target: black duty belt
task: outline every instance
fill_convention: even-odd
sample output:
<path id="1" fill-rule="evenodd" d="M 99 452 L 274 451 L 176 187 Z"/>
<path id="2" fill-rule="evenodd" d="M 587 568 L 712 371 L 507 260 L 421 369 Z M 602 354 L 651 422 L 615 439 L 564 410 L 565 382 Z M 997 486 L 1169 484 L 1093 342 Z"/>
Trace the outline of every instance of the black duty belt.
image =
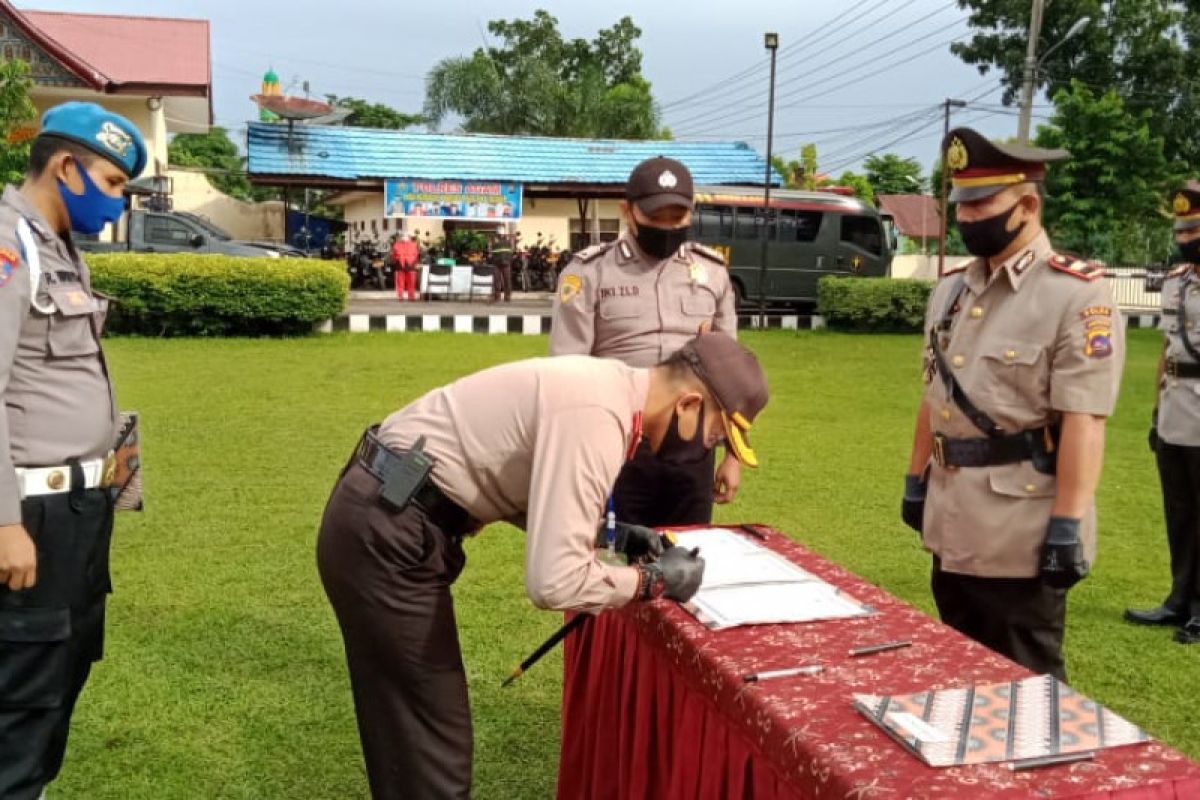
<path id="1" fill-rule="evenodd" d="M 1194 379 L 1200 378 L 1200 363 L 1182 362 L 1171 358 L 1165 360 L 1164 369 L 1164 374 L 1169 377 L 1175 378 Z"/>
<path id="2" fill-rule="evenodd" d="M 1052 434 L 1048 428 L 1039 428 L 1012 434 L 990 437 L 962 438 L 950 438 L 936 432 L 933 437 L 933 458 L 941 467 L 981 467 L 1015 463 L 1034 459 L 1035 454 L 1053 451 L 1054 445 L 1049 438 Z"/>
<path id="3" fill-rule="evenodd" d="M 426 480 L 423 486 L 417 490 L 410 502 L 422 508 L 432 521 L 446 533 L 458 536 L 465 535 L 478 527 L 468 512 L 451 499 L 431 480 Z M 355 455 L 360 464 L 374 477 L 385 484 L 391 471 L 399 468 L 399 455 L 393 452 L 377 438 L 372 427 L 364 433 L 355 450 Z"/>

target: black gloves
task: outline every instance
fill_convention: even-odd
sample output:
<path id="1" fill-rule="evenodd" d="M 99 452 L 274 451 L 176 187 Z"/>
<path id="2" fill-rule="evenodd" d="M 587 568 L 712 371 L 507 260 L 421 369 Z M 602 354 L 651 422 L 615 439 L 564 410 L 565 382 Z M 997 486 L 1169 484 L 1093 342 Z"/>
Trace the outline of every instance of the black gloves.
<path id="1" fill-rule="evenodd" d="M 699 549 L 688 550 L 681 547 L 673 547 L 666 550 L 656 562 L 645 564 L 639 566 L 641 580 L 638 599 L 649 600 L 662 596 L 681 602 L 689 601 L 698 590 L 702 581 L 706 561 L 698 555 Z"/>
<path id="2" fill-rule="evenodd" d="M 633 564 L 656 560 L 664 551 L 662 536 L 655 530 L 642 526 L 617 522 L 615 528 L 615 550 L 626 556 L 628 563 Z M 604 548 L 608 546 L 606 528 L 601 528 L 596 539 L 596 548 Z"/>
<path id="3" fill-rule="evenodd" d="M 1150 450 L 1156 452 L 1158 448 L 1159 440 L 1157 431 L 1158 413 L 1158 408 L 1157 406 L 1153 409 L 1152 416 L 1152 422 L 1148 438 L 1148 442 Z"/>
<path id="4" fill-rule="evenodd" d="M 1042 547 L 1040 559 L 1040 572 L 1043 582 L 1054 588 L 1069 589 L 1085 577 L 1089 571 L 1089 565 L 1084 557 L 1083 546 L 1079 535 L 1080 519 L 1054 516 L 1050 518 L 1046 538 Z"/>
<path id="5" fill-rule="evenodd" d="M 922 533 L 924 506 L 927 488 L 927 484 L 920 475 L 912 474 L 905 474 L 905 487 L 901 509 L 901 514 L 903 522 L 917 532 Z"/>

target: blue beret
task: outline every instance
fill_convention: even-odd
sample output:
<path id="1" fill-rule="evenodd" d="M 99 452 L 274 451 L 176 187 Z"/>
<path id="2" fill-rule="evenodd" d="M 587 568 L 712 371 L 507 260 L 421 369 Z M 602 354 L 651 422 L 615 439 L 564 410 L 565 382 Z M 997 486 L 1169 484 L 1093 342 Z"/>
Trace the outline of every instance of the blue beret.
<path id="1" fill-rule="evenodd" d="M 147 163 L 147 149 L 143 138 L 137 127 L 123 116 L 113 113 L 95 103 L 72 101 L 48 109 L 42 119 L 42 128 L 39 135 L 52 136 L 68 140 L 91 150 L 113 162 L 132 179 L 141 173 Z"/>

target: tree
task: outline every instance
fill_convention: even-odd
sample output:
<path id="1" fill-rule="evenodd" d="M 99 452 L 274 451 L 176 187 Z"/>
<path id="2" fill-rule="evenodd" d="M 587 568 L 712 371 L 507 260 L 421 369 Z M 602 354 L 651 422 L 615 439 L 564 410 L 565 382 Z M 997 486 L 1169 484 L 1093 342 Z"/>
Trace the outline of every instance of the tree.
<path id="1" fill-rule="evenodd" d="M 431 126 L 438 126 L 450 115 L 461 117 L 463 129 L 470 132 L 633 139 L 660 138 L 665 134 L 649 83 L 641 74 L 641 52 L 636 43 L 642 32 L 627 16 L 589 41 L 582 39 L 565 40 L 558 30 L 558 19 L 541 9 L 529 20 L 491 20 L 487 30 L 502 41 L 499 47 L 477 48 L 471 56 L 447 58 L 435 65 L 427 75 L 424 113 Z"/>
<path id="2" fill-rule="evenodd" d="M 345 119 L 343 124 L 354 127 L 389 129 L 398 130 L 426 122 L 424 115 L 405 113 L 383 104 L 352 97 L 339 97 L 330 93 L 326 98 L 328 103 L 336 108 L 350 109 L 352 113 Z"/>
<path id="3" fill-rule="evenodd" d="M 1148 112 L 1130 113 L 1115 90 L 1098 95 L 1076 80 L 1061 90 L 1053 97 L 1056 109 L 1050 125 L 1040 127 L 1035 141 L 1039 146 L 1067 148 L 1072 158 L 1049 168 L 1046 182 L 1047 198 L 1044 221 L 1057 245 L 1089 257 L 1098 257 L 1106 261 L 1143 264 L 1165 258 L 1171 247 L 1170 220 L 1164 209 L 1165 198 L 1179 176 L 1165 157 L 1163 139 L 1152 134 Z"/>
<path id="4" fill-rule="evenodd" d="M 909 194 L 923 192 L 925 185 L 920 164 L 915 158 L 904 158 L 893 153 L 887 153 L 880 155 L 874 155 L 865 159 L 863 163 L 867 179 L 874 190 L 874 194 Z"/>
<path id="5" fill-rule="evenodd" d="M 867 176 L 854 173 L 846 170 L 836 181 L 836 185 L 852 188 L 854 195 L 858 198 L 871 205 L 875 204 L 876 191 Z"/>
<path id="6" fill-rule="evenodd" d="M 10 59 L 0 63 L 0 182 L 7 184 L 18 184 L 23 181 L 27 169 L 31 145 L 30 124 L 36 119 L 37 111 L 30 98 L 32 83 L 29 66 L 24 60 Z"/>
<path id="7" fill-rule="evenodd" d="M 1151 133 L 1163 138 L 1167 159 L 1200 163 L 1200 132 L 1194 122 L 1200 114 L 1200 82 L 1191 77 L 1200 74 L 1200 1 L 1194 0 L 1056 0 L 1046 4 L 1038 51 L 1047 54 L 1036 77 L 1036 85 L 1054 96 L 1077 80 L 1096 92 L 1115 90 L 1135 117 L 1149 110 Z M 970 25 L 977 31 L 969 41 L 952 44 L 950 50 L 984 74 L 998 69 L 1005 87 L 1004 103 L 1018 102 L 1023 75 L 1030 15 L 1030 0 L 958 0 L 958 6 L 970 10 Z M 1091 23 L 1074 38 L 1062 41 L 1068 30 L 1084 16 Z"/>
<path id="8" fill-rule="evenodd" d="M 229 137 L 225 128 L 213 125 L 206 134 L 188 133 L 176 135 L 168 145 L 168 160 L 170 164 L 205 169 L 209 182 L 216 188 L 231 197 L 250 202 L 278 198 L 278 190 L 251 184 L 245 170 L 246 159 L 240 154 L 236 145 Z"/>

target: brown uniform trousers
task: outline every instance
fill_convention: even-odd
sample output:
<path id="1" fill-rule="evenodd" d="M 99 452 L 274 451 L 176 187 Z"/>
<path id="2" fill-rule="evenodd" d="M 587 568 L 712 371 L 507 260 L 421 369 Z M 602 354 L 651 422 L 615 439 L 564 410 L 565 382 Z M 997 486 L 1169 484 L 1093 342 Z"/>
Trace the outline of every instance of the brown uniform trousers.
<path id="1" fill-rule="evenodd" d="M 470 797 L 473 736 L 466 682 L 450 588 L 465 566 L 461 537 L 444 531 L 416 504 L 396 511 L 378 501 L 379 481 L 354 460 L 341 477 L 326 508 L 318 537 L 318 565 L 323 585 L 337 617 L 344 641 L 359 729 L 372 795 L 377 800 L 426 800 Z"/>

